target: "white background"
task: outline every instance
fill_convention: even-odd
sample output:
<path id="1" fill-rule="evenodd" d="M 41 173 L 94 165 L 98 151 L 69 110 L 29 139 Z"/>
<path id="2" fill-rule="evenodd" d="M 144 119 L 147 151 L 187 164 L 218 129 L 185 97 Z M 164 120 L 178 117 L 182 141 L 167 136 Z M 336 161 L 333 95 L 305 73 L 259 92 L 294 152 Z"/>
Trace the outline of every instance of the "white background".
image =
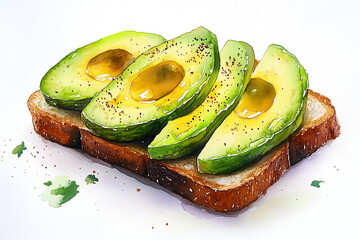
<path id="1" fill-rule="evenodd" d="M 213 239 L 232 237 L 247 239 L 360 239 L 358 228 L 359 204 L 359 108 L 359 46 L 360 6 L 358 1 L 177 1 L 4 1 L 0 1 L 0 90 L 1 121 L 0 142 L 0 239 L 166 239 L 204 238 Z M 152 183 L 123 170 L 117 170 L 88 156 L 80 151 L 69 149 L 45 140 L 34 133 L 26 103 L 30 94 L 39 88 L 40 81 L 46 71 L 72 50 L 116 32 L 130 30 L 158 33 L 169 40 L 202 25 L 217 35 L 220 49 L 228 39 L 245 41 L 253 46 L 257 59 L 261 59 L 262 55 L 269 44 L 274 43 L 282 45 L 296 55 L 309 74 L 310 88 L 329 97 L 336 108 L 338 117 L 342 127 L 340 137 L 292 168 L 257 201 L 244 210 L 228 215 L 212 213 L 200 208 Z M 42 184 L 58 175 L 66 175 L 79 184 L 79 194 L 59 208 L 51 208 L 38 197 L 46 187 Z M 28 148 L 19 159 L 10 153 L 22 140 Z M 86 185 L 83 179 L 94 171 L 100 181 L 95 185 Z M 324 180 L 320 188 L 310 187 L 312 180 Z"/>

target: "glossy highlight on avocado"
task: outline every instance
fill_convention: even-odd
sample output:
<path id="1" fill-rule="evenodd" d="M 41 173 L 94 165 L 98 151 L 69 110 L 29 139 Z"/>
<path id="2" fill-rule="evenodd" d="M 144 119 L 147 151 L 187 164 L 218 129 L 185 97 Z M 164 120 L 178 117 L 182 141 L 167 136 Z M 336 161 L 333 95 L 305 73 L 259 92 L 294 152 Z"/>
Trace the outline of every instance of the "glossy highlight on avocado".
<path id="1" fill-rule="evenodd" d="M 305 70 L 300 64 L 296 57 L 281 46 L 273 44 L 269 46 L 262 59 L 255 70 L 243 97 L 236 108 L 224 121 L 216 130 L 199 155 L 197 161 L 198 172 L 216 174 L 233 172 L 245 166 L 261 157 L 283 141 L 301 125 L 303 118 L 307 96 L 308 78 Z"/>
<path id="2" fill-rule="evenodd" d="M 165 41 L 163 37 L 155 34 L 130 31 L 124 31 L 104 38 L 75 50 L 69 54 L 47 72 L 40 82 L 40 89 L 47 103 L 53 106 L 74 110 L 82 110 L 90 101 L 95 94 L 96 94 L 127 68 L 134 60 L 138 56 L 147 50 Z"/>
<path id="3" fill-rule="evenodd" d="M 112 49 L 99 54 L 92 58 L 88 63 L 85 72 L 92 78 L 96 80 L 102 81 L 111 80 L 117 76 L 124 71 L 124 69 L 134 61 L 134 56 L 126 50 L 120 49 Z"/>
<path id="4" fill-rule="evenodd" d="M 146 70 L 141 73 L 132 81 L 130 89 L 131 96 L 136 100 L 145 102 L 148 101 L 154 101 L 159 99 L 163 97 L 172 92 L 183 79 L 185 74 L 184 70 L 182 66 L 173 61 L 164 61 Z"/>
<path id="5" fill-rule="evenodd" d="M 272 106 L 275 99 L 276 93 L 275 89 L 271 83 L 263 80 L 259 78 L 253 78 L 250 82 L 246 89 L 244 96 L 242 97 L 242 101 L 239 103 L 234 112 L 238 117 L 246 119 L 250 118 L 254 118 L 258 116 L 267 110 Z"/>
<path id="6" fill-rule="evenodd" d="M 229 40 L 220 52 L 220 70 L 217 78 L 209 94 L 203 103 L 193 111 L 183 117 L 175 119 L 169 122 L 155 138 L 148 147 L 148 151 L 152 159 L 176 159 L 188 155 L 203 145 L 211 136 L 215 130 L 229 113 L 231 113 L 239 101 L 249 81 L 254 65 L 255 58 L 252 47 L 246 43 Z"/>
<path id="7" fill-rule="evenodd" d="M 130 141 L 143 139 L 159 132 L 168 121 L 187 114 L 196 108 L 204 101 L 215 81 L 219 70 L 219 55 L 216 36 L 207 29 L 201 27 L 192 31 L 152 48 L 140 56 L 121 74 L 98 94 L 82 111 L 82 118 L 88 128 L 94 133 L 106 139 L 117 141 Z"/>

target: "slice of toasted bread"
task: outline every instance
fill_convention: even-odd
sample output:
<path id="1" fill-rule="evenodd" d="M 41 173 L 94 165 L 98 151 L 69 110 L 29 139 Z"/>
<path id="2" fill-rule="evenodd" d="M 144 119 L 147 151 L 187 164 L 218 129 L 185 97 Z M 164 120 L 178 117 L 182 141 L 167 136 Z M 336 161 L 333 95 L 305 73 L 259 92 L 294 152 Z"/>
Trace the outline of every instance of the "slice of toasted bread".
<path id="1" fill-rule="evenodd" d="M 79 113 L 50 107 L 45 103 L 39 90 L 32 94 L 28 101 L 28 106 L 32 116 L 35 131 L 47 139 L 66 146 L 77 147 L 81 146 L 83 150 L 92 156 L 103 160 L 111 164 L 121 166 L 150 179 L 194 202 L 220 212 L 234 211 L 242 208 L 254 201 L 262 194 L 292 165 L 314 152 L 329 140 L 337 137 L 340 133 L 340 128 L 335 111 L 329 99 L 309 89 L 304 121 L 301 129 L 287 140 L 264 157 L 246 168 L 231 174 L 223 175 L 213 175 L 199 174 L 196 169 L 196 157 L 192 156 L 174 161 L 155 161 L 150 159 L 146 149 L 150 140 L 128 143 L 117 143 L 104 140 L 92 134 L 81 121 Z"/>

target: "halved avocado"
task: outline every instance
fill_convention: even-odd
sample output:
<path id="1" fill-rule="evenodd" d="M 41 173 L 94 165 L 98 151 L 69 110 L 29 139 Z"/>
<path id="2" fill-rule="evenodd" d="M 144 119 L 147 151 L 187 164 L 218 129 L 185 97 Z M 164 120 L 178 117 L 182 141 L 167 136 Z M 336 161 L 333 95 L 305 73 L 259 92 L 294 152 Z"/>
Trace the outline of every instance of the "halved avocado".
<path id="1" fill-rule="evenodd" d="M 82 118 L 89 129 L 94 133 L 106 139 L 118 141 L 128 141 L 137 140 L 158 133 L 168 121 L 189 113 L 202 103 L 208 94 L 216 78 L 219 68 L 219 56 L 216 36 L 206 29 L 201 27 L 174 39 L 166 42 L 149 50 L 140 56 L 120 75 L 97 95 L 82 111 Z"/>
<path id="2" fill-rule="evenodd" d="M 81 110 L 87 105 L 94 95 L 102 89 L 124 70 L 128 65 L 132 63 L 137 56 L 154 46 L 158 45 L 166 41 L 162 36 L 154 34 L 130 31 L 125 31 L 104 38 L 75 50 L 69 54 L 47 72 L 42 79 L 40 85 L 40 89 L 47 103 L 53 106 L 74 110 Z"/>
<path id="3" fill-rule="evenodd" d="M 211 136 L 214 131 L 222 122 L 228 114 L 232 112 L 239 101 L 250 79 L 251 74 L 253 70 L 255 57 L 252 47 L 246 43 L 229 40 L 220 52 L 220 70 L 217 79 L 205 101 L 197 108 L 187 115 L 170 121 L 155 138 L 148 147 L 148 151 L 152 159 L 175 159 L 189 154 L 205 143 Z"/>
<path id="4" fill-rule="evenodd" d="M 259 157 L 265 154 L 284 140 L 300 126 L 302 122 L 307 95 L 308 79 L 306 72 L 294 55 L 293 55 L 284 48 L 278 45 L 270 45 L 261 61 L 256 68 L 241 100 L 235 109 L 216 130 L 199 155 L 197 161 L 198 171 L 202 173 L 209 173 L 213 174 L 228 173 L 235 171 L 254 161 Z"/>

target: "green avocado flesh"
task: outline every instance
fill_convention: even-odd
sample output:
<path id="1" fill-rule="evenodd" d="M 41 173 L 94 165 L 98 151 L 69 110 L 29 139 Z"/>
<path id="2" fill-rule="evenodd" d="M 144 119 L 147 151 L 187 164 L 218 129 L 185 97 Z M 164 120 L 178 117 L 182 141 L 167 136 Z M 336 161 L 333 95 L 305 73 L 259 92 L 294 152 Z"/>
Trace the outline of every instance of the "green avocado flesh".
<path id="1" fill-rule="evenodd" d="M 100 92 L 82 111 L 82 118 L 88 128 L 94 133 L 106 139 L 117 141 L 127 141 L 138 140 L 158 133 L 168 121 L 187 114 L 200 105 L 209 93 L 216 79 L 219 69 L 219 54 L 216 36 L 205 28 L 201 27 L 179 37 L 152 48 L 140 56 L 121 74 Z"/>
<path id="2" fill-rule="evenodd" d="M 278 45 L 270 45 L 259 64 L 256 68 L 241 100 L 234 110 L 216 130 L 200 153 L 197 160 L 197 165 L 199 173 L 205 173 L 216 174 L 233 172 L 258 159 L 284 140 L 302 124 L 303 117 L 307 95 L 308 79 L 306 72 L 295 57 L 284 48 Z"/>
<path id="3" fill-rule="evenodd" d="M 104 38 L 80 48 L 72 52 L 65 57 L 45 74 L 40 83 L 40 89 L 47 103 L 53 106 L 74 110 L 81 110 L 89 103 L 93 96 L 102 89 L 124 70 L 127 66 L 133 62 L 136 57 L 152 47 L 162 43 L 166 40 L 162 36 L 154 34 L 130 31 L 125 31 Z"/>
<path id="4" fill-rule="evenodd" d="M 255 56 L 251 46 L 243 42 L 232 41 L 228 41 L 220 52 L 220 70 L 217 79 L 205 101 L 197 108 L 187 115 L 170 121 L 155 138 L 148 147 L 148 151 L 152 159 L 175 159 L 189 154 L 201 146 L 207 141 L 215 130 L 222 122 L 227 115 L 232 112 L 239 101 L 249 81 L 254 65 Z"/>

